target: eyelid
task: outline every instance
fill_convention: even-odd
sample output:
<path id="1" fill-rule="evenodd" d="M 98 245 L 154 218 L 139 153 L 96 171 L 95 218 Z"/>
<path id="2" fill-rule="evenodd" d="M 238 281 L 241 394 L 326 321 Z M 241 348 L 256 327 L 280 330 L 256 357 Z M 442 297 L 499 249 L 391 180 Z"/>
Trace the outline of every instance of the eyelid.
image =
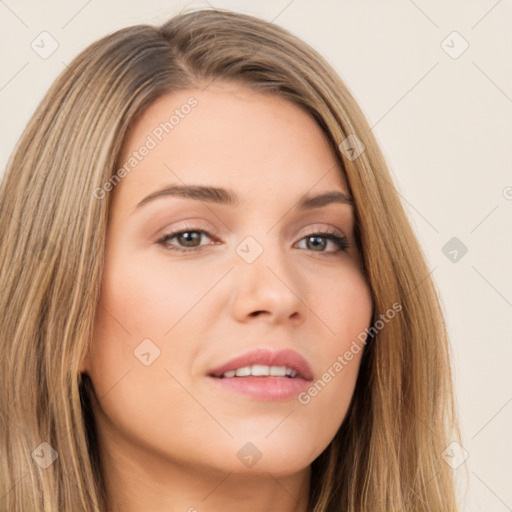
<path id="1" fill-rule="evenodd" d="M 344 231 L 339 228 L 329 225 L 326 227 L 327 224 L 320 225 L 319 223 L 315 224 L 315 225 L 306 227 L 307 231 L 303 236 L 307 236 L 311 234 L 315 234 L 320 231 L 326 233 L 324 232 L 329 232 L 337 235 L 341 237 L 346 237 Z"/>
<path id="2" fill-rule="evenodd" d="M 198 221 L 193 220 L 187 221 L 183 221 L 172 228 L 160 230 L 156 236 L 155 234 L 155 242 L 169 235 L 174 235 L 179 233 L 182 231 L 205 231 L 208 236 L 210 235 L 219 236 L 215 234 L 216 230 L 210 226 L 202 226 L 197 223 L 202 221 Z M 329 232 L 337 235 L 341 237 L 348 237 L 343 230 L 339 228 L 326 223 L 315 223 L 317 224 L 310 225 L 305 228 L 306 232 L 302 234 L 301 239 L 305 236 L 318 233 L 319 231 L 324 232 Z"/>
<path id="3" fill-rule="evenodd" d="M 208 235 L 214 235 L 216 231 L 213 227 L 209 224 L 202 226 L 201 223 L 205 221 L 192 219 L 190 220 L 182 221 L 175 225 L 161 229 L 157 233 L 154 237 L 154 242 L 157 242 L 163 238 L 171 234 L 174 235 L 183 231 L 202 231 L 207 232 Z"/>

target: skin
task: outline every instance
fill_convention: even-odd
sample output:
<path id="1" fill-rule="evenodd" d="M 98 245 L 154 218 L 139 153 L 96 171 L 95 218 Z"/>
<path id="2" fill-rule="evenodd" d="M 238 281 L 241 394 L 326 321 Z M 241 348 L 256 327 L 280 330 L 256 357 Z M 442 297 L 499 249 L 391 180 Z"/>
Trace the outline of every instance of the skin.
<path id="1" fill-rule="evenodd" d="M 322 132 L 311 116 L 284 98 L 252 91 L 234 83 L 216 81 L 210 87 L 176 92 L 158 99 L 137 121 L 124 144 L 120 162 L 125 163 L 162 121 L 194 95 L 199 104 L 114 187 L 110 212 L 104 273 L 93 341 L 80 369 L 91 377 L 97 398 L 94 409 L 111 511 L 240 511 L 306 511 L 311 462 L 326 448 L 343 421 L 353 393 L 361 356 L 361 351 L 305 406 L 295 398 L 272 401 L 259 400 L 214 387 L 206 376 L 214 367 L 253 348 L 293 349 L 309 361 L 317 381 L 370 323 L 372 307 L 369 287 L 361 271 L 360 258 L 354 242 L 354 217 L 352 205 L 335 203 L 309 211 L 296 211 L 294 207 L 303 194 L 314 195 L 334 190 L 348 194 L 348 188 L 333 153 Z M 171 196 L 161 197 L 136 208 L 141 199 L 169 184 L 215 185 L 233 190 L 241 199 L 239 207 Z M 167 243 L 183 249 L 201 245 L 200 251 L 179 252 L 157 242 L 163 235 L 182 228 L 182 221 L 187 221 L 187 231 L 205 229 L 209 235 L 194 234 L 193 242 L 180 235 Z M 252 236 L 264 252 L 250 265 L 235 250 L 247 236 Z M 350 247 L 344 251 L 324 237 L 316 248 L 308 235 L 329 229 L 346 236 Z M 151 339 L 161 354 L 147 367 L 133 354 L 143 339 Z M 250 441 L 263 456 L 251 468 L 242 463 L 236 453 Z"/>

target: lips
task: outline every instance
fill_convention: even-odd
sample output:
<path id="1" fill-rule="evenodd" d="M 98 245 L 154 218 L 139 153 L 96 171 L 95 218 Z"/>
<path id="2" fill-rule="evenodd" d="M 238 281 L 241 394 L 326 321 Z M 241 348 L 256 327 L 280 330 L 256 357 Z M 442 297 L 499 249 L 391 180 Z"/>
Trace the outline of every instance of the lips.
<path id="1" fill-rule="evenodd" d="M 266 349 L 257 349 L 230 360 L 218 367 L 210 371 L 209 376 L 212 377 L 221 378 L 227 372 L 231 372 L 246 367 L 257 365 L 273 367 L 285 367 L 296 372 L 293 377 L 273 377 L 272 375 L 255 377 L 259 379 L 286 378 L 296 378 L 308 381 L 313 381 L 313 372 L 310 365 L 306 359 L 293 350 L 287 350 L 273 351 Z M 251 377 L 232 377 L 238 379 L 247 379 Z"/>

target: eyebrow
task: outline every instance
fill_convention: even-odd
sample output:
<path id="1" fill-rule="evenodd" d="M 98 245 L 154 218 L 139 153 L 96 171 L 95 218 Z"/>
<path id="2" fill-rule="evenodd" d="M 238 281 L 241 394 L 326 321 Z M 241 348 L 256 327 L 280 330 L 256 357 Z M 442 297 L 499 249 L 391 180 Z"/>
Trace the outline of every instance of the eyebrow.
<path id="1" fill-rule="evenodd" d="M 150 202 L 157 199 L 167 197 L 177 197 L 190 199 L 225 205 L 236 206 L 240 206 L 240 199 L 234 192 L 227 189 L 213 186 L 191 185 L 171 185 L 150 194 L 143 199 L 137 204 L 135 210 Z M 295 209 L 304 210 L 309 210 L 322 207 L 334 203 L 353 205 L 354 202 L 351 196 L 340 191 L 330 191 L 314 196 L 310 196 L 306 194 L 300 197 Z"/>

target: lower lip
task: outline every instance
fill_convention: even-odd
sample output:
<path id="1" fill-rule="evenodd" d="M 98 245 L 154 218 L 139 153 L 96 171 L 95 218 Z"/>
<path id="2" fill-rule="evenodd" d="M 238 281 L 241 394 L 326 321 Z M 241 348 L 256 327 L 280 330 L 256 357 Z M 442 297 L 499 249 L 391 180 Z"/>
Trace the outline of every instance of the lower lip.
<path id="1" fill-rule="evenodd" d="M 300 393 L 305 391 L 310 385 L 310 382 L 302 378 L 296 377 L 295 378 L 262 376 L 260 377 L 244 377 L 222 378 L 208 377 L 214 384 L 222 388 L 246 395 L 259 400 L 286 400 L 297 397 Z"/>

